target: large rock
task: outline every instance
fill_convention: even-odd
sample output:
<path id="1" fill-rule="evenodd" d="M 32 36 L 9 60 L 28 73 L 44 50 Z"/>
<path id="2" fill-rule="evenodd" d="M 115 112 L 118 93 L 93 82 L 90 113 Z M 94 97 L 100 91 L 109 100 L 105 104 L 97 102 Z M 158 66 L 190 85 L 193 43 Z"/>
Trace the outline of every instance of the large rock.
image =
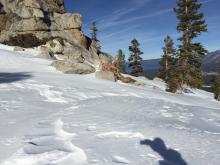
<path id="1" fill-rule="evenodd" d="M 28 6 L 23 5 L 21 6 L 16 10 L 14 10 L 16 14 L 20 17 L 25 19 L 32 18 L 44 18 L 44 14 L 43 11 L 37 8 L 28 7 Z"/>
<path id="2" fill-rule="evenodd" d="M 64 47 L 63 53 L 65 57 L 66 58 L 62 61 L 56 61 L 52 64 L 56 69 L 61 71 L 65 73 L 72 74 L 87 74 L 92 73 L 96 71 L 96 60 L 92 57 L 90 52 L 85 48 L 81 46 L 76 44 L 72 44 L 64 40 L 63 43 L 63 49 Z"/>
<path id="3" fill-rule="evenodd" d="M 84 63 L 79 63 L 73 62 L 69 60 L 58 60 L 60 61 L 56 61 L 51 65 L 53 66 L 58 70 L 64 72 L 62 73 L 71 74 L 87 74 L 95 72 L 95 68 L 88 64 Z"/>
<path id="4" fill-rule="evenodd" d="M 15 23 L 17 24 L 12 24 L 10 28 L 12 30 L 10 31 L 17 32 L 23 32 L 38 31 L 45 31 L 49 30 L 49 28 L 45 22 L 42 22 L 44 21 L 39 19 L 33 18 L 29 18 L 31 19 L 24 19 L 17 22 Z"/>
<path id="5" fill-rule="evenodd" d="M 79 14 L 66 13 L 64 14 L 54 13 L 53 18 L 54 19 L 52 25 L 53 30 L 65 30 L 76 29 L 80 29 L 82 26 L 82 16 Z"/>
<path id="6" fill-rule="evenodd" d="M 20 14 L 20 12 L 23 7 L 27 7 L 29 11 L 29 9 L 41 9 L 43 11 L 53 13 L 51 12 L 61 13 L 65 13 L 64 8 L 64 0 L 1 0 L 0 3 L 3 4 L 4 8 L 6 12 L 14 12 Z"/>
<path id="7" fill-rule="evenodd" d="M 38 1 L 32 0 L 23 0 L 23 3 L 22 4 L 27 7 L 29 7 L 35 9 L 40 9 L 41 7 L 40 3 L 36 2 Z"/>
<path id="8" fill-rule="evenodd" d="M 96 79 L 105 80 L 116 82 L 117 80 L 113 72 L 107 71 L 97 71 L 95 77 L 96 75 Z"/>
<path id="9" fill-rule="evenodd" d="M 65 13 L 64 8 L 64 0 L 38 0 L 41 2 L 41 6 L 45 6 L 48 12 L 54 12 L 61 13 Z"/>
<path id="10" fill-rule="evenodd" d="M 101 71 L 97 72 L 96 73 L 96 78 L 99 79 L 104 79 L 114 81 L 120 80 L 121 81 L 124 83 L 128 83 L 133 84 L 137 86 L 142 86 L 146 85 L 142 82 L 136 80 L 130 77 L 126 77 L 120 73 L 120 71 L 117 64 L 117 61 L 113 61 L 112 63 L 102 63 L 101 67 L 100 68 Z"/>
<path id="11" fill-rule="evenodd" d="M 51 31 L 51 33 L 50 33 L 53 39 L 54 38 L 58 38 L 56 37 L 61 38 L 67 40 L 68 40 L 68 42 L 75 44 L 77 44 L 83 46 L 85 49 L 87 45 L 87 41 L 84 34 L 78 29 L 71 29 L 69 30 L 56 31 Z"/>
<path id="12" fill-rule="evenodd" d="M 82 15 L 75 13 L 65 13 L 64 8 L 64 0 L 0 0 L 0 43 L 1 43 L 13 46 L 19 46 L 25 48 L 41 46 L 41 57 L 52 59 L 59 56 L 58 60 L 53 63 L 53 65 L 56 69 L 64 72 L 65 73 L 86 74 L 94 72 L 98 68 L 101 63 L 105 63 L 109 61 L 108 57 L 101 54 L 96 48 L 96 44 L 86 37 L 82 31 Z"/>
<path id="13" fill-rule="evenodd" d="M 32 33 L 31 32 L 27 33 L 11 33 L 9 38 L 8 34 L 7 36 L 8 32 L 4 31 L 0 32 L 3 33 L 0 37 L 0 39 L 7 38 L 7 40 L 5 40 L 1 43 L 8 45 L 15 46 L 19 46 L 24 48 L 28 48 L 37 46 L 42 45 L 46 43 L 46 39 L 45 37 L 45 41 L 40 39 L 37 37 Z"/>
<path id="14" fill-rule="evenodd" d="M 0 43 L 6 43 L 9 45 L 14 45 L 11 42 L 11 38 L 18 37 L 22 35 L 27 33 L 32 34 L 38 39 L 40 44 L 45 43 L 50 40 L 54 38 L 62 38 L 72 43 L 79 44 L 85 47 L 87 46 L 87 41 L 85 35 L 81 32 L 82 22 L 82 18 L 80 14 L 65 13 L 64 8 L 64 0 L 13 0 L 15 1 L 9 0 L 0 0 L 0 31 L 2 31 L 0 35 Z M 30 47 L 37 46 L 34 44 L 32 45 L 29 43 L 26 44 L 29 45 L 24 47 L 32 46 Z M 17 46 L 22 46 L 21 44 Z"/>

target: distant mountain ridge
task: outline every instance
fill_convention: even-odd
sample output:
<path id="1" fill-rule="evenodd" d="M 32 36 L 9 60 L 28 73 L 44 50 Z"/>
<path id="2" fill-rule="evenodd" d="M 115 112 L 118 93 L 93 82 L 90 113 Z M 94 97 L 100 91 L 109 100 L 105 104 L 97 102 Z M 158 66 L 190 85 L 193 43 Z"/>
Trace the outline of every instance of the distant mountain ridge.
<path id="1" fill-rule="evenodd" d="M 211 72 L 220 72 L 220 50 L 216 50 L 218 51 L 211 52 L 206 55 L 203 60 L 203 68 L 204 72 L 210 73 Z M 147 76 L 151 79 L 157 76 L 160 66 L 160 59 L 152 59 L 148 60 L 143 60 L 142 65 Z M 129 72 L 129 69 L 128 70 Z"/>
<path id="2" fill-rule="evenodd" d="M 220 50 L 218 50 L 213 52 L 212 52 L 208 54 L 208 55 L 204 57 L 203 62 L 204 63 L 203 68 L 205 72 L 220 72 Z"/>

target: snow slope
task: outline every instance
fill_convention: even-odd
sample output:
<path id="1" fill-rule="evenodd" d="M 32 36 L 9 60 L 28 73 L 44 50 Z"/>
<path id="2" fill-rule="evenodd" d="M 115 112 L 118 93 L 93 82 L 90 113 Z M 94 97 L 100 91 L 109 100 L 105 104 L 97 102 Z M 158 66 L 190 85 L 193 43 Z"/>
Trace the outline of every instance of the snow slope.
<path id="1" fill-rule="evenodd" d="M 97 80 L 94 78 L 94 74 L 82 76 L 80 75 L 65 75 L 57 71 L 53 68 L 49 66 L 51 61 L 37 58 L 37 49 L 29 49 L 22 53 L 12 52 L 13 48 L 2 45 L 0 45 L 0 161 L 0 165 L 80 165 L 88 164 L 103 165 L 125 164 L 140 165 L 176 164 L 181 165 L 218 165 L 220 161 L 220 104 L 213 99 L 213 94 L 199 90 L 193 90 L 187 94 L 172 94 L 164 91 L 165 86 L 164 82 L 147 80 L 143 78 L 138 78 L 145 83 L 146 87 L 137 87 L 130 85 Z"/>

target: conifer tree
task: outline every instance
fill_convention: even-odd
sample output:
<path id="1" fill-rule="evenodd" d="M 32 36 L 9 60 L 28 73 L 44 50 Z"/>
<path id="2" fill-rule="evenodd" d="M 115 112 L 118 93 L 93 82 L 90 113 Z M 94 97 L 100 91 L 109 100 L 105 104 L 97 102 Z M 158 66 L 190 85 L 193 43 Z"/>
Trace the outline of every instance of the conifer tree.
<path id="1" fill-rule="evenodd" d="M 174 44 L 172 38 L 169 36 L 167 36 L 164 41 L 165 46 L 163 48 L 163 54 L 162 58 L 160 62 L 161 67 L 159 71 L 159 77 L 165 81 L 168 82 L 171 75 L 171 72 L 174 68 L 175 63 L 176 65 L 176 49 L 174 48 Z"/>
<path id="2" fill-rule="evenodd" d="M 131 46 L 129 46 L 130 56 L 128 60 L 129 62 L 129 67 L 131 67 L 131 75 L 138 77 L 138 76 L 142 76 L 144 75 L 143 70 L 141 63 L 142 60 L 141 55 L 144 53 L 142 52 L 141 51 L 139 47 L 140 45 L 136 39 L 133 39 L 131 42 Z"/>
<path id="3" fill-rule="evenodd" d="M 117 55 L 116 56 L 116 60 L 118 64 L 118 66 L 117 66 L 121 73 L 126 73 L 126 68 L 125 55 L 122 50 L 123 49 L 119 49 Z"/>
<path id="4" fill-rule="evenodd" d="M 100 42 L 97 37 L 97 33 L 98 31 L 97 27 L 96 22 L 93 22 L 92 25 L 91 32 L 92 30 L 91 35 L 92 43 L 95 48 L 96 48 L 97 54 L 100 54 L 101 50 L 101 47 Z"/>
<path id="5" fill-rule="evenodd" d="M 177 5 L 177 6 L 174 10 L 176 14 L 179 21 L 177 28 L 178 32 L 182 33 L 182 36 L 178 39 L 181 41 L 181 45 L 179 46 L 178 55 L 178 66 L 175 75 L 175 81 L 172 81 L 176 83 L 176 88 L 183 88 L 184 84 L 190 87 L 195 88 L 201 87 L 202 83 L 202 68 L 201 70 L 202 62 L 202 58 L 207 52 L 201 43 L 197 43 L 193 41 L 196 38 L 203 32 L 207 32 L 207 26 L 205 22 L 203 13 L 200 13 L 199 10 L 201 8 L 202 4 L 197 1 L 199 0 L 178 0 Z"/>
<path id="6" fill-rule="evenodd" d="M 216 100 L 220 101 L 220 75 L 217 75 L 214 77 L 212 89 L 214 93 L 214 96 Z"/>

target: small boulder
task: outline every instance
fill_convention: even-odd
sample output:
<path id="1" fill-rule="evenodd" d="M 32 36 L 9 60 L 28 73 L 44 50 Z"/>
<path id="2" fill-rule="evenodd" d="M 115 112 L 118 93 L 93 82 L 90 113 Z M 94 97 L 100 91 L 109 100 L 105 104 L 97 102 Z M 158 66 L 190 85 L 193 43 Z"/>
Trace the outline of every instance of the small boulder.
<path id="1" fill-rule="evenodd" d="M 137 81 L 135 80 L 130 77 L 125 77 L 121 75 L 118 79 L 124 83 L 128 83 L 133 84 Z"/>
<path id="2" fill-rule="evenodd" d="M 96 79 L 106 80 L 116 82 L 117 80 L 113 72 L 107 71 L 97 71 L 95 77 L 96 75 Z"/>
<path id="3" fill-rule="evenodd" d="M 14 49 L 14 51 L 24 51 L 25 49 L 21 47 L 17 46 L 15 46 Z"/>
<path id="4" fill-rule="evenodd" d="M 146 86 L 145 85 L 145 83 L 140 81 L 136 81 L 135 83 L 134 81 L 134 85 L 142 87 Z"/>
<path id="5" fill-rule="evenodd" d="M 152 80 L 157 81 L 164 82 L 164 80 L 158 77 L 156 77 Z"/>
<path id="6" fill-rule="evenodd" d="M 54 52 L 51 52 L 49 48 L 45 46 L 41 46 L 40 49 L 40 57 L 47 59 L 51 59 L 56 60 L 56 58 L 53 53 Z"/>

